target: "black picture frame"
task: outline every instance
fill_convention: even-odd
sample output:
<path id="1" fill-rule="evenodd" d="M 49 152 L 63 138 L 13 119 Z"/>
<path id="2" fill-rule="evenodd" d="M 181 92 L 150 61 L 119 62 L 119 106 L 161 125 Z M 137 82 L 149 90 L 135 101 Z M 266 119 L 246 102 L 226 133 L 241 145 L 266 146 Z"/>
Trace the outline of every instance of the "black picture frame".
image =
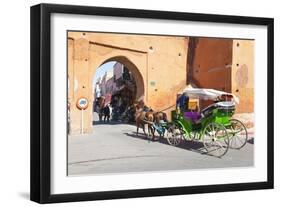
<path id="1" fill-rule="evenodd" d="M 159 196 L 187 194 L 249 190 L 264 189 L 272 189 L 274 186 L 274 148 L 273 144 L 274 130 L 274 82 L 273 60 L 274 28 L 274 20 L 269 18 L 221 15 L 188 13 L 161 11 L 143 10 L 112 8 L 48 4 L 40 4 L 31 7 L 31 34 L 30 38 L 31 46 L 31 75 L 31 133 L 30 140 L 31 144 L 30 159 L 31 163 L 30 186 L 30 200 L 40 203 L 46 203 L 95 200 Z M 173 187 L 162 188 L 129 190 L 98 192 L 92 192 L 68 194 L 51 194 L 51 158 L 50 160 L 51 143 L 50 139 L 51 133 L 51 93 L 50 46 L 50 34 L 51 30 L 50 15 L 54 13 L 61 13 L 106 16 L 142 18 L 172 20 L 188 21 L 212 23 L 225 23 L 255 25 L 262 25 L 267 27 L 267 84 L 267 182 L 255 182 L 232 184 L 207 185 L 199 186 Z"/>

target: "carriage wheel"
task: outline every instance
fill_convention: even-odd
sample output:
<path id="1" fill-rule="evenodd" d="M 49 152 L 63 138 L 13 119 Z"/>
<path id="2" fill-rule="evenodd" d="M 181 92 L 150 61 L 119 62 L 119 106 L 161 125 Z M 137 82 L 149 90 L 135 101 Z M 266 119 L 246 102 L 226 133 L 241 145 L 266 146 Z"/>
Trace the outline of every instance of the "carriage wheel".
<path id="1" fill-rule="evenodd" d="M 208 154 L 218 157 L 223 157 L 221 156 L 225 155 L 229 148 L 229 141 L 228 134 L 226 129 L 222 124 L 214 123 L 210 123 L 204 128 L 203 133 L 203 143 L 206 150 Z"/>
<path id="2" fill-rule="evenodd" d="M 183 135 L 181 131 L 180 126 L 179 128 L 176 124 L 172 124 L 167 130 L 167 140 L 170 145 L 174 146 L 178 146 L 181 142 L 182 141 Z"/>
<path id="3" fill-rule="evenodd" d="M 231 124 L 228 128 L 227 126 L 229 137 L 229 147 L 233 149 L 241 149 L 247 143 L 248 137 L 248 133 L 246 128 L 244 124 L 240 121 L 235 119 L 231 119 L 230 122 Z"/>

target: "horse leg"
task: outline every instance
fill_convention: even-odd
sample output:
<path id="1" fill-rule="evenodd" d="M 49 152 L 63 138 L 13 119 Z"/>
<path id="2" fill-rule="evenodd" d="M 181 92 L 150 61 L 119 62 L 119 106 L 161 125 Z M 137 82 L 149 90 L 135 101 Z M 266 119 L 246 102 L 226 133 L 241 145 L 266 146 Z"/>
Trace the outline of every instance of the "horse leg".
<path id="1" fill-rule="evenodd" d="M 136 135 L 138 136 L 139 127 L 139 123 L 138 122 L 136 123 L 137 129 Z"/>
<path id="2" fill-rule="evenodd" d="M 154 136 L 155 131 L 152 125 L 150 125 L 151 136 L 151 140 L 154 140 L 155 136 L 155 134 Z"/>
<path id="3" fill-rule="evenodd" d="M 155 130 L 152 126 L 152 138 L 154 141 L 155 137 Z"/>
<path id="4" fill-rule="evenodd" d="M 151 129 L 149 125 L 147 125 L 148 127 L 148 138 L 150 138 L 151 134 Z"/>
<path id="5" fill-rule="evenodd" d="M 142 124 L 143 128 L 143 131 L 146 138 L 147 136 L 145 129 L 145 124 Z"/>
<path id="6" fill-rule="evenodd" d="M 155 138 L 155 132 L 153 127 L 151 126 L 149 126 L 149 127 L 151 134 L 152 138 L 150 139 L 154 140 Z"/>

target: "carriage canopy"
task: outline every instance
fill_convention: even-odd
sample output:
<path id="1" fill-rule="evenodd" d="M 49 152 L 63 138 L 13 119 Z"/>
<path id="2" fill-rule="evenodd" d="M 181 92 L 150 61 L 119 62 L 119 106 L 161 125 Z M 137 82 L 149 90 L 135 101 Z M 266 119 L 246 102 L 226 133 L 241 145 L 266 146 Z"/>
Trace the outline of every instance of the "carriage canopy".
<path id="1" fill-rule="evenodd" d="M 235 103 L 239 104 L 239 98 L 233 94 L 232 93 L 228 93 L 226 92 L 213 89 L 200 88 L 196 88 L 186 87 L 183 91 L 184 94 L 190 98 L 208 100 L 214 100 L 214 101 L 219 99 L 224 96 L 232 98 Z"/>

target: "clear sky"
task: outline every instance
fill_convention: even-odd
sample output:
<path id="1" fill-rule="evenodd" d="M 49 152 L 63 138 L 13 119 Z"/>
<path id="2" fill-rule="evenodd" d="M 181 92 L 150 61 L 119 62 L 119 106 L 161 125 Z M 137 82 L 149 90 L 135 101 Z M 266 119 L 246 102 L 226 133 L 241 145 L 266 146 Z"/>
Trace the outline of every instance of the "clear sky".
<path id="1" fill-rule="evenodd" d="M 96 71 L 95 76 L 93 80 L 93 86 L 95 86 L 95 84 L 98 78 L 103 76 L 104 75 L 106 71 L 112 71 L 113 69 L 113 65 L 117 62 L 115 61 L 112 61 L 108 62 L 100 66 Z"/>

